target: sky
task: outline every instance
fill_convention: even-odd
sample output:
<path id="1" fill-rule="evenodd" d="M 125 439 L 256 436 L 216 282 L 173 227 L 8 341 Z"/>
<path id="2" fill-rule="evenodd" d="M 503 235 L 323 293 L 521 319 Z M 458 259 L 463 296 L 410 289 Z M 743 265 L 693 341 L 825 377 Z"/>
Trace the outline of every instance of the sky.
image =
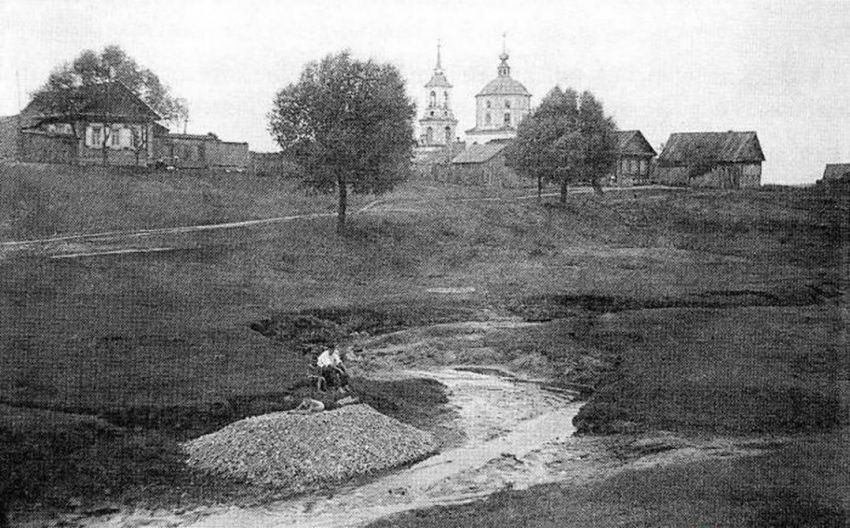
<path id="1" fill-rule="evenodd" d="M 151 69 L 190 107 L 189 133 L 213 132 L 225 140 L 248 141 L 253 151 L 277 150 L 267 130 L 267 116 L 276 92 L 297 79 L 305 63 L 347 48 L 357 57 L 395 63 L 407 80 L 408 92 L 421 108 L 435 60 L 437 39 L 442 41 L 443 68 L 454 87 L 453 102 L 459 132 L 474 127 L 474 95 L 495 75 L 504 32 L 513 76 L 533 93 L 532 106 L 555 85 L 593 91 L 622 129 L 640 129 L 656 149 L 672 132 L 757 130 L 767 160 L 763 166 L 763 183 L 799 184 L 812 182 L 822 175 L 824 163 L 850 162 L 850 0 L 714 1 L 633 0 L 477 1 L 312 0 L 300 2 L 247 0 L 136 0 L 129 2 L 34 0 L 0 0 L 0 115 L 14 115 L 55 68 L 88 48 L 98 50 L 109 44 L 118 44 L 140 64 Z"/>

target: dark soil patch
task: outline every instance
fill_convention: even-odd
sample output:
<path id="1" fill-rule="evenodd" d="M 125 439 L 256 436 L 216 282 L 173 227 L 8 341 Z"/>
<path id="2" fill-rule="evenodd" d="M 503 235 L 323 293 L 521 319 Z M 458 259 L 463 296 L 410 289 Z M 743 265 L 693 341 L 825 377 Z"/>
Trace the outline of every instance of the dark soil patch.
<path id="1" fill-rule="evenodd" d="M 319 348 L 338 345 L 346 342 L 354 335 L 376 335 L 394 332 L 411 327 L 480 319 L 479 306 L 473 302 L 460 300 L 442 300 L 412 304 L 384 305 L 380 307 L 361 306 L 318 308 L 305 310 L 293 313 L 279 313 L 250 324 L 251 329 L 277 342 L 292 346 L 304 353 L 316 352 Z"/>
<path id="2" fill-rule="evenodd" d="M 713 290 L 687 295 L 673 297 L 645 298 L 587 294 L 541 295 L 521 299 L 508 307 L 512 312 L 522 316 L 528 321 L 546 321 L 554 319 L 584 315 L 588 313 L 600 314 L 636 310 L 672 308 L 734 308 L 752 306 L 805 306 L 820 303 L 841 295 L 839 290 L 836 286 L 808 284 L 786 291 L 775 292 L 749 289 L 721 290 Z"/>

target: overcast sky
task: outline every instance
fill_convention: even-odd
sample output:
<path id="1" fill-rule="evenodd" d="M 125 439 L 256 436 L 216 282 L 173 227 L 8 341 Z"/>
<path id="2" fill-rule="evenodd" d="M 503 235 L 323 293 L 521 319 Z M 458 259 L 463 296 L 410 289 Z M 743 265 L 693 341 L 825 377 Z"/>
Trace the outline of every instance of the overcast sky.
<path id="1" fill-rule="evenodd" d="M 619 1 L 392 1 L 356 0 L 287 2 L 275 1 L 177 1 L 135 0 L 131 2 L 0 0 L 0 116 L 18 112 L 18 83 L 23 105 L 55 66 L 74 58 L 81 50 L 117 43 L 142 65 L 151 68 L 177 95 L 188 99 L 190 110 L 189 132 L 215 132 L 223 139 L 249 141 L 252 150 L 275 150 L 265 123 L 275 92 L 296 79 L 304 63 L 347 47 L 356 55 L 395 63 L 406 77 L 410 94 L 420 103 L 434 64 L 437 38 L 443 42 L 443 65 L 454 88 L 454 105 L 460 132 L 474 126 L 474 94 L 495 76 L 504 31 L 513 75 L 533 93 L 532 105 L 556 84 L 596 93 L 622 129 L 639 128 L 656 148 L 673 131 L 757 130 L 766 156 L 764 183 L 804 183 L 818 179 L 826 162 L 850 162 L 850 1 L 675 1 L 671 0 Z"/>

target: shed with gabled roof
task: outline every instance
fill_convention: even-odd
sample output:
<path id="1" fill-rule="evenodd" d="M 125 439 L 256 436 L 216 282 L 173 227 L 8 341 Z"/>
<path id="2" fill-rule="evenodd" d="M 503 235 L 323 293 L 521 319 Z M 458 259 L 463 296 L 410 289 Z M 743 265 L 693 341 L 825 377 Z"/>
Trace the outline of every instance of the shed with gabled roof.
<path id="1" fill-rule="evenodd" d="M 474 143 L 456 155 L 447 166 L 441 170 L 439 179 L 451 183 L 468 185 L 511 187 L 516 187 L 520 185 L 520 180 L 516 173 L 506 165 L 504 151 L 511 141 L 501 140 L 480 144 Z"/>
<path id="2" fill-rule="evenodd" d="M 707 132 L 675 133 L 671 134 L 658 159 L 658 166 L 653 177 L 663 184 L 703 187 L 732 188 L 756 187 L 760 186 L 762 172 L 761 165 L 765 158 L 756 131 L 728 131 L 726 132 Z"/>

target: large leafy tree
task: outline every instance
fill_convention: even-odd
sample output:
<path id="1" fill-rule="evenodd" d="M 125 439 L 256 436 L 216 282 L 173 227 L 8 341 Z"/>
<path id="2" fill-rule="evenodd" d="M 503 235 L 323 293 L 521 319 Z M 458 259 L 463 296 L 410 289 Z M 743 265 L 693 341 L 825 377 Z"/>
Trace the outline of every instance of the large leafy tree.
<path id="1" fill-rule="evenodd" d="M 269 130 L 284 152 L 300 165 L 306 186 L 324 192 L 338 192 L 338 232 L 344 231 L 348 192 L 363 193 L 384 193 L 408 176 L 412 156 L 415 107 L 406 92 L 404 80 L 395 66 L 368 61 L 354 60 L 348 50 L 305 65 L 298 81 L 287 86 L 278 93 L 269 116 Z"/>
<path id="2" fill-rule="evenodd" d="M 569 185 L 581 182 L 591 183 L 596 190 L 602 190 L 598 180 L 610 171 L 616 159 L 616 127 L 612 118 L 605 115 L 601 103 L 589 92 L 583 92 L 580 97 L 573 89 L 562 90 L 556 86 L 544 98 L 534 112 L 520 123 L 516 138 L 506 150 L 506 162 L 522 175 L 537 180 L 539 196 L 544 183 L 557 183 L 560 187 L 560 201 L 565 204 Z"/>
<path id="3" fill-rule="evenodd" d="M 120 81 L 165 119 L 174 124 L 188 119 L 188 110 L 185 100 L 172 95 L 168 87 L 149 69 L 142 67 L 120 47 L 116 45 L 108 45 L 99 53 L 89 49 L 83 51 L 73 61 L 63 64 L 52 72 L 43 86 L 33 94 L 34 99 L 39 99 L 57 112 L 70 113 L 86 102 L 80 100 L 80 92 L 73 89 L 116 81 Z"/>

